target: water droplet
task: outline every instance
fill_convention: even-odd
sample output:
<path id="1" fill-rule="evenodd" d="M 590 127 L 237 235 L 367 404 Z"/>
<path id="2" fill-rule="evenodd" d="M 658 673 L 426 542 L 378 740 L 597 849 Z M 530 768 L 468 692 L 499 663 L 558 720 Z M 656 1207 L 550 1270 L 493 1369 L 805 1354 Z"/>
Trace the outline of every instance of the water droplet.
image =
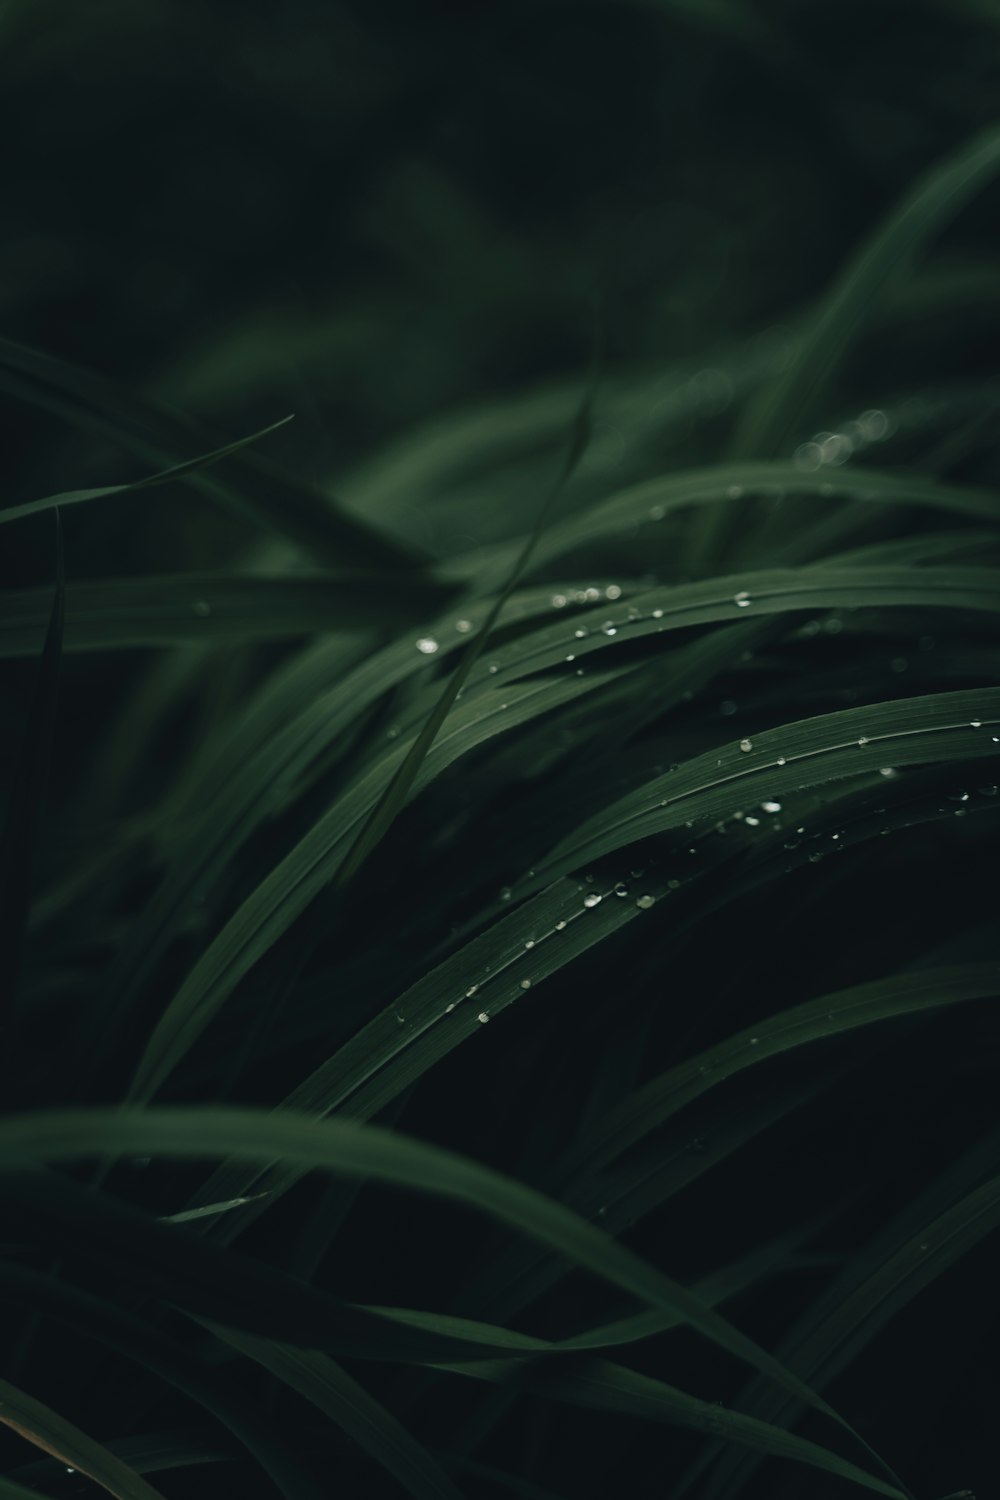
<path id="1" fill-rule="evenodd" d="M 786 757 L 782 756 L 778 756 L 776 759 L 776 765 L 780 766 L 784 766 L 787 762 Z"/>
<path id="2" fill-rule="evenodd" d="M 500 900 L 505 901 L 510 900 L 512 892 L 511 891 L 511 887 L 507 886 L 503 886 L 499 892 Z"/>
<path id="3" fill-rule="evenodd" d="M 668 889 L 675 890 L 679 888 L 681 884 L 680 880 L 675 878 L 668 881 Z"/>
<path id="4" fill-rule="evenodd" d="M 417 650 L 423 654 L 429 655 L 437 652 L 439 648 L 439 644 L 437 640 L 431 637 L 424 637 L 419 639 L 416 643 Z"/>
<path id="5" fill-rule="evenodd" d="M 628 895 L 628 890 L 626 886 L 623 882 L 618 882 L 614 887 L 614 894 L 618 897 L 623 898 Z"/>
<path id="6" fill-rule="evenodd" d="M 595 602 L 601 598 L 600 590 L 595 587 L 589 587 L 584 591 L 584 599 L 588 602 Z"/>
<path id="7" fill-rule="evenodd" d="M 878 770 L 880 775 L 886 778 L 894 778 L 897 774 L 896 769 L 892 767 L 883 767 Z"/>
<path id="8" fill-rule="evenodd" d="M 555 923 L 555 930 L 560 931 L 564 929 L 567 925 L 566 920 L 562 919 Z"/>
<path id="9" fill-rule="evenodd" d="M 472 984 L 466 991 L 466 998 L 472 998 L 477 992 L 479 987 L 478 984 Z"/>
<path id="10" fill-rule="evenodd" d="M 809 862 L 814 863 L 819 862 L 822 858 L 822 853 L 814 851 L 808 855 Z"/>
<path id="11" fill-rule="evenodd" d="M 576 639 L 581 639 L 585 638 L 588 632 L 584 628 L 579 628 L 574 631 L 574 635 Z"/>
<path id="12" fill-rule="evenodd" d="M 595 892 L 589 892 L 584 898 L 583 906 L 590 908 L 596 907 L 601 902 L 602 898 L 600 894 Z"/>
<path id="13" fill-rule="evenodd" d="M 558 593 L 551 596 L 551 604 L 553 608 L 562 608 L 566 606 L 568 602 L 567 596 Z"/>
<path id="14" fill-rule="evenodd" d="M 986 785 L 980 787 L 977 789 L 980 795 L 987 796 L 997 796 L 997 785 Z"/>
<path id="15" fill-rule="evenodd" d="M 615 584 L 611 584 L 605 590 L 605 597 L 610 600 L 616 600 L 620 598 L 622 593 L 621 587 Z"/>
<path id="16" fill-rule="evenodd" d="M 739 750 L 745 753 L 751 751 L 753 747 L 751 739 L 745 738 L 739 742 Z"/>
<path id="17" fill-rule="evenodd" d="M 858 419 L 858 423 L 865 438 L 869 442 L 877 442 L 888 434 L 889 422 L 885 412 L 877 409 L 870 409 L 861 413 Z"/>
<path id="18" fill-rule="evenodd" d="M 606 622 L 602 627 L 602 632 L 605 636 L 612 637 L 617 633 L 617 626 L 612 622 Z"/>
<path id="19" fill-rule="evenodd" d="M 738 608 L 750 607 L 751 599 L 749 592 L 742 589 L 734 595 L 734 602 Z"/>
<path id="20" fill-rule="evenodd" d="M 765 813 L 774 814 L 781 812 L 781 804 L 773 800 L 767 800 L 761 803 L 761 808 Z"/>
<path id="21" fill-rule="evenodd" d="M 662 519 L 666 513 L 666 506 L 658 504 L 651 507 L 649 511 L 649 517 L 651 520 L 658 521 Z"/>
<path id="22" fill-rule="evenodd" d="M 759 1037 L 751 1037 L 749 1040 L 749 1044 L 752 1046 L 759 1045 Z"/>
<path id="23" fill-rule="evenodd" d="M 719 706 L 719 711 L 722 716 L 733 716 L 737 711 L 737 705 L 735 701 L 731 700 L 723 700 Z"/>
<path id="24" fill-rule="evenodd" d="M 744 820 L 745 824 L 749 826 L 756 827 L 760 825 L 760 820 L 753 816 L 747 815 Z"/>
<path id="25" fill-rule="evenodd" d="M 576 660 L 576 657 L 574 653 L 570 653 L 566 655 L 565 660 L 568 664 Z"/>
<path id="26" fill-rule="evenodd" d="M 651 613 L 651 617 L 654 619 L 661 619 L 664 614 L 664 610 L 661 608 L 656 608 Z"/>
<path id="27" fill-rule="evenodd" d="M 869 739 L 865 736 L 858 737 L 857 743 L 859 747 L 864 747 L 869 743 Z"/>
<path id="28" fill-rule="evenodd" d="M 970 721 L 970 727 L 977 728 L 982 727 L 982 721 L 978 719 L 974 719 Z"/>
<path id="29" fill-rule="evenodd" d="M 525 978 L 520 982 L 520 986 L 524 991 L 530 988 L 532 982 L 530 978 Z"/>
<path id="30" fill-rule="evenodd" d="M 639 909 L 646 910 L 652 907 L 655 901 L 655 897 L 650 894 L 644 894 L 636 899 L 636 905 Z"/>
<path id="31" fill-rule="evenodd" d="M 396 1023 L 402 1026 L 406 1024 L 406 1020 L 404 1015 L 398 1012 L 395 1015 Z"/>
<path id="32" fill-rule="evenodd" d="M 969 801 L 969 794 L 966 792 L 957 792 L 955 793 L 947 794 L 950 801 L 962 802 L 963 803 Z"/>
<path id="33" fill-rule="evenodd" d="M 734 500 L 742 497 L 744 492 L 743 487 L 739 485 L 732 485 L 727 488 L 726 492 L 727 498 Z"/>
<path id="34" fill-rule="evenodd" d="M 491 675 L 495 674 L 499 671 L 499 667 L 497 663 L 491 662 L 488 667 L 488 671 Z"/>
<path id="35" fill-rule="evenodd" d="M 392 740 L 398 737 L 401 731 L 398 725 L 391 725 L 387 731 L 387 738 Z"/>
<path id="36" fill-rule="evenodd" d="M 447 1014 L 453 1012 L 457 1006 L 455 1001 L 449 1003 L 446 1007 L 445 1013 Z"/>
<path id="37" fill-rule="evenodd" d="M 490 1018 L 489 1014 L 485 1011 L 481 1011 L 477 1018 L 480 1024 L 486 1024 L 489 1022 Z"/>
<path id="38" fill-rule="evenodd" d="M 456 621 L 455 630 L 462 634 L 470 633 L 473 628 L 472 622 L 464 618 Z"/>
<path id="39" fill-rule="evenodd" d="M 797 467 L 807 471 L 816 471 L 822 466 L 822 450 L 818 443 L 811 441 L 800 445 L 795 451 L 794 460 Z"/>

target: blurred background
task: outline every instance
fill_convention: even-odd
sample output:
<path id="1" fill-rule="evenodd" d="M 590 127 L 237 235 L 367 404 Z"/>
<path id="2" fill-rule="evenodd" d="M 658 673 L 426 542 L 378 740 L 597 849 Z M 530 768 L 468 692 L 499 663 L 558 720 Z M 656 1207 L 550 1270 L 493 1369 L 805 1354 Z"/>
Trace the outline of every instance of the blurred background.
<path id="1" fill-rule="evenodd" d="M 235 434 L 294 411 L 297 419 L 268 449 L 322 484 L 337 482 L 376 447 L 435 415 L 547 379 L 583 376 L 592 335 L 588 299 L 599 280 L 607 287 L 610 362 L 663 370 L 691 356 L 710 366 L 735 341 L 778 328 L 822 287 L 848 250 L 918 172 L 993 118 L 1000 92 L 1000 10 L 988 0 L 758 0 L 306 0 L 269 4 L 209 0 L 7 0 L 0 10 L 0 107 L 7 159 L 0 258 L 1 333 L 112 376 Z M 115 453 L 5 401 L 4 499 L 120 477 Z M 990 346 L 997 287 L 986 271 L 996 232 L 996 198 L 963 214 L 935 262 L 937 278 L 951 276 L 945 303 L 951 348 L 973 361 L 977 340 L 952 336 L 959 316 Z M 81 572 L 114 571 L 145 547 L 90 516 L 78 522 Z M 910 381 L 943 376 L 941 344 L 924 325 L 890 352 Z"/>

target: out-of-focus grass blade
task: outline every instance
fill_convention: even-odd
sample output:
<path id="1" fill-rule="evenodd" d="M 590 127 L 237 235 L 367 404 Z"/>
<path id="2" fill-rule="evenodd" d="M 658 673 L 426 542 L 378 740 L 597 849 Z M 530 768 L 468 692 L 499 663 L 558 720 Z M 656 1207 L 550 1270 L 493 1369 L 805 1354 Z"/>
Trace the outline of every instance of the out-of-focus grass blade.
<path id="1" fill-rule="evenodd" d="M 354 634 L 374 626 L 387 629 L 416 621 L 441 605 L 449 590 L 417 576 L 395 580 L 388 574 L 334 573 L 241 577 L 228 574 L 186 574 L 86 581 L 70 585 L 66 594 L 66 651 L 116 650 L 142 647 L 208 643 L 212 645 L 272 640 L 346 630 Z M 36 651 L 44 629 L 44 591 L 32 590 L 0 594 L 0 657 L 18 657 Z"/>
<path id="2" fill-rule="evenodd" d="M 56 582 L 30 711 L 13 777 L 0 842 L 0 1027 L 6 1020 L 19 978 L 30 904 L 35 844 L 44 801 L 54 737 L 64 627 L 65 587 L 62 523 L 56 511 Z"/>
<path id="3" fill-rule="evenodd" d="M 67 1466 L 85 1474 L 117 1500 L 163 1500 L 163 1496 L 128 1465 L 53 1410 L 5 1381 L 0 1380 L 0 1422 Z"/>
<path id="4" fill-rule="evenodd" d="M 651 548 L 659 551 L 666 545 L 658 540 L 665 524 L 678 513 L 693 508 L 725 509 L 738 501 L 768 495 L 826 512 L 830 507 L 848 501 L 864 506 L 907 506 L 996 521 L 1000 518 L 1000 497 L 987 487 L 943 482 L 921 473 L 899 473 L 858 464 L 815 472 L 805 471 L 788 460 L 744 460 L 727 464 L 706 466 L 642 480 L 566 519 L 554 523 L 541 539 L 529 573 L 543 571 L 552 561 L 570 551 L 630 533 L 630 528 L 640 527 Z M 452 558 L 440 571 L 444 576 L 465 579 L 474 589 L 477 578 L 514 559 L 514 543 L 505 543 Z"/>
<path id="5" fill-rule="evenodd" d="M 0 388 L 19 399 L 51 412 L 84 431 L 109 439 L 147 462 L 167 465 L 194 442 L 206 447 L 208 435 L 200 424 L 155 404 L 105 378 L 8 340 L 0 340 Z M 224 503 L 259 526 L 289 538 L 311 553 L 340 566 L 411 567 L 417 560 L 414 552 L 367 528 L 362 520 L 343 513 L 327 494 L 262 461 L 255 453 L 232 453 L 222 476 L 193 472 L 188 476 L 194 487 Z"/>
<path id="6" fill-rule="evenodd" d="M 473 1161 L 376 1127 L 327 1121 L 320 1122 L 248 1110 L 140 1110 L 127 1108 L 16 1116 L 0 1123 L 0 1157 L 17 1166 L 26 1159 L 41 1161 L 140 1154 L 189 1159 L 230 1155 L 258 1161 L 281 1160 L 443 1197 L 479 1210 L 508 1228 L 516 1230 L 658 1309 L 680 1312 L 686 1322 L 735 1357 L 744 1360 L 807 1405 L 819 1409 L 856 1437 L 846 1421 L 754 1342 L 689 1291 L 559 1203 Z"/>
<path id="7" fill-rule="evenodd" d="M 220 1340 L 262 1366 L 331 1419 L 378 1464 L 391 1473 L 415 1500 L 461 1500 L 461 1493 L 437 1461 L 390 1412 L 333 1360 L 319 1353 L 247 1335 L 203 1319 L 197 1320 Z"/>
<path id="8" fill-rule="evenodd" d="M 117 485 L 64 492 L 19 505 L 0 509 L 0 524 L 45 511 L 139 491 L 168 483 L 203 470 L 268 435 L 293 420 L 291 415 L 246 437 L 137 480 Z"/>
<path id="9" fill-rule="evenodd" d="M 765 456 L 779 451 L 814 406 L 870 316 L 872 307 L 891 279 L 904 273 L 928 244 L 976 193 L 989 183 L 1000 167 L 1000 130 L 991 128 L 930 169 L 891 211 L 841 273 L 800 336 L 799 347 L 784 371 L 749 404 L 731 444 L 735 453 Z"/>

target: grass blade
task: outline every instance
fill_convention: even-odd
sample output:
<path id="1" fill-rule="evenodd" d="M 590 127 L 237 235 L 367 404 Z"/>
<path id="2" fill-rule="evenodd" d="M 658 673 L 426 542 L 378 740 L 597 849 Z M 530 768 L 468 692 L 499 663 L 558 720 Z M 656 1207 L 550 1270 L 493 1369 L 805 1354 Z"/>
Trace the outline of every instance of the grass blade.
<path id="1" fill-rule="evenodd" d="M 258 1161 L 280 1159 L 350 1177 L 364 1178 L 460 1202 L 531 1238 L 655 1308 L 677 1312 L 698 1331 L 737 1358 L 749 1363 L 791 1394 L 853 1431 L 826 1403 L 700 1299 L 554 1200 L 469 1160 L 378 1128 L 326 1121 L 317 1122 L 251 1111 L 210 1109 L 86 1111 L 15 1116 L 0 1124 L 0 1161 L 65 1160 L 138 1153 L 192 1159 L 230 1155 Z"/>
<path id="2" fill-rule="evenodd" d="M 5 1381 L 0 1380 L 0 1422 L 58 1460 L 64 1465 L 85 1474 L 117 1500 L 163 1500 L 162 1494 L 107 1449 L 48 1407 Z"/>

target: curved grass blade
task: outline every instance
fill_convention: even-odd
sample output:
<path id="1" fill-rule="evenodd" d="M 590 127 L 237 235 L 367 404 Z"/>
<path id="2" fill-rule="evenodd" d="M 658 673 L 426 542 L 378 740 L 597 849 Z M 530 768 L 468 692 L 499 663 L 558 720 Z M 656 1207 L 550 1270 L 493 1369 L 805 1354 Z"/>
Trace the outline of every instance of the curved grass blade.
<path id="1" fill-rule="evenodd" d="M 980 1241 L 1000 1227 L 1000 1177 L 992 1176 L 939 1213 L 931 1206 L 955 1176 L 956 1182 L 983 1161 L 984 1151 L 996 1161 L 998 1135 L 995 1131 L 899 1216 L 799 1320 L 783 1345 L 787 1358 L 820 1387 L 833 1381 L 896 1314 Z M 801 1409 L 793 1403 L 772 1400 L 770 1391 L 754 1381 L 741 1402 L 760 1419 L 791 1425 Z M 704 1493 L 713 1500 L 734 1493 L 738 1479 L 745 1483 L 750 1465 L 732 1462 L 722 1454 Z M 679 1497 L 704 1472 L 713 1455 L 714 1449 L 695 1465 L 676 1493 Z M 932 1218 L 921 1217 L 930 1209 Z"/>
<path id="2" fill-rule="evenodd" d="M 151 463 L 168 464 L 193 443 L 207 445 L 208 435 L 201 424 L 152 402 L 103 377 L 9 340 L 0 339 L 0 387 L 20 400 L 49 411 L 87 433 L 97 433 Z M 223 476 L 194 472 L 187 476 L 195 487 L 261 526 L 338 565 L 397 568 L 413 566 L 419 560 L 413 551 L 366 527 L 362 520 L 344 513 L 328 495 L 269 464 L 253 453 L 243 451 L 230 455 Z"/>
<path id="3" fill-rule="evenodd" d="M 191 644 L 222 644 L 260 642 L 346 630 L 354 635 L 373 626 L 387 629 L 411 623 L 442 603 L 447 589 L 417 576 L 394 581 L 390 575 L 330 572 L 271 577 L 197 573 L 87 581 L 70 585 L 66 595 L 66 650 L 80 652 Z M 0 657 L 19 657 L 35 652 L 44 630 L 44 594 L 38 590 L 0 594 Z"/>
<path id="4" fill-rule="evenodd" d="M 588 1173 L 600 1169 L 707 1091 L 744 1070 L 787 1051 L 889 1019 L 1000 995 L 1000 961 L 912 971 L 859 985 L 837 993 L 825 995 L 755 1023 L 714 1046 L 649 1081 L 606 1114 L 568 1158 L 566 1171 Z"/>
<path id="5" fill-rule="evenodd" d="M 911 1496 L 903 1485 L 884 1481 L 815 1443 L 769 1427 L 755 1419 L 688 1395 L 664 1382 L 601 1359 L 587 1358 L 570 1367 L 524 1363 L 517 1375 L 518 1386 L 546 1398 L 579 1406 L 692 1429 L 773 1456 L 797 1461 L 894 1500 Z M 515 1377 L 511 1361 L 437 1367 L 464 1376 L 505 1384 Z"/>
<path id="6" fill-rule="evenodd" d="M 0 1380 L 0 1422 L 65 1465 L 85 1474 L 117 1500 L 165 1500 L 161 1493 L 107 1449 L 48 1407 L 5 1381 Z"/>
<path id="7" fill-rule="evenodd" d="M 140 479 L 117 485 L 64 492 L 19 505 L 0 509 L 0 524 L 45 511 L 115 496 L 127 494 L 162 485 L 201 471 L 281 428 L 294 419 L 291 415 L 248 436 Z"/>
<path id="8" fill-rule="evenodd" d="M 857 774 L 872 772 L 888 763 L 899 766 L 952 762 L 988 755 L 1000 725 L 1000 688 L 909 698 L 795 721 L 710 751 L 653 780 L 592 818 L 538 865 L 536 879 L 539 886 L 561 870 L 571 869 L 638 840 L 685 824 L 730 815 L 734 806 Z"/>
<path id="9" fill-rule="evenodd" d="M 45 796 L 54 739 L 64 626 L 65 598 L 63 531 L 58 509 L 55 515 L 56 544 L 55 585 L 30 711 L 12 780 L 0 842 L 0 1030 L 8 1020 L 20 973 L 30 905 L 35 845 Z"/>
<path id="10" fill-rule="evenodd" d="M 69 1111 L 59 1114 L 20 1115 L 0 1123 L 0 1157 L 15 1166 L 26 1160 L 77 1160 L 87 1157 L 143 1154 L 188 1159 L 230 1155 L 256 1161 L 277 1159 L 450 1199 L 476 1209 L 510 1229 L 514 1229 L 657 1309 L 678 1311 L 693 1328 L 737 1358 L 742 1359 L 802 1401 L 829 1416 L 862 1443 L 848 1423 L 761 1348 L 685 1288 L 557 1202 L 536 1191 L 465 1158 L 376 1127 L 326 1121 L 318 1122 L 248 1110 L 124 1110 Z"/>
<path id="11" fill-rule="evenodd" d="M 823 514 L 845 500 L 866 508 L 907 506 L 994 521 L 1000 518 L 1000 501 L 994 491 L 986 487 L 942 482 L 921 473 L 900 473 L 859 465 L 814 473 L 804 471 L 789 460 L 746 459 L 725 464 L 701 467 L 643 480 L 622 490 L 575 516 L 552 524 L 538 545 L 533 573 L 566 553 L 625 534 L 638 525 L 651 546 L 659 549 L 658 535 L 672 516 L 692 508 L 724 509 L 737 501 L 772 494 L 822 507 Z M 475 587 L 475 579 L 513 555 L 513 544 L 506 543 L 455 558 L 440 570 L 443 576 L 463 578 Z"/>
<path id="12" fill-rule="evenodd" d="M 778 451 L 801 424 L 837 370 L 871 314 L 875 302 L 894 278 L 906 272 L 926 246 L 954 217 L 968 201 L 991 181 L 1000 166 L 1000 130 L 990 128 L 926 172 L 883 220 L 837 278 L 800 337 L 800 345 L 784 372 L 749 405 L 733 438 L 733 452 L 764 455 Z"/>
<path id="13" fill-rule="evenodd" d="M 233 988 L 326 884 L 357 865 L 358 827 L 384 799 L 387 786 L 403 789 L 397 773 L 409 763 L 407 794 L 413 796 L 466 751 L 528 719 L 603 686 L 605 679 L 592 672 L 589 678 L 536 679 L 521 687 L 504 684 L 505 700 L 498 704 L 495 691 L 473 696 L 455 711 L 450 732 L 417 767 L 411 752 L 389 752 L 327 812 L 243 904 L 189 974 L 155 1029 L 128 1092 L 132 1101 L 152 1097 L 220 1009 Z M 662 778 L 583 825 L 571 846 L 565 843 L 538 865 L 537 887 L 551 879 L 555 867 L 567 870 L 635 839 L 695 819 L 731 813 L 734 797 L 754 794 L 752 780 L 768 783 L 762 797 L 880 766 L 888 748 L 899 765 L 976 754 L 975 746 L 956 731 L 963 722 L 991 723 L 991 704 L 1000 705 L 1000 692 L 994 689 L 887 704 L 818 717 L 764 733 L 753 755 L 729 746 L 685 764 L 670 780 Z M 941 584 L 990 611 L 1000 608 L 1000 593 L 991 570 L 953 570 Z M 776 589 L 772 601 L 776 608 L 819 598 L 865 600 L 865 590 L 853 582 L 845 590 Z M 896 597 L 933 596 L 933 583 L 924 583 L 920 570 L 908 570 L 892 587 Z M 521 652 L 515 676 L 555 661 L 559 647 Z M 650 611 L 629 623 L 638 631 L 658 632 L 666 623 Z M 733 607 L 715 592 L 710 618 Z M 605 649 L 611 642 L 603 633 L 591 649 Z M 353 851 L 345 857 L 342 845 L 354 833 Z M 512 670 L 509 649 L 497 655 Z M 973 593 L 972 572 L 978 576 L 978 593 Z M 764 751 L 780 743 L 768 761 Z"/>
<path id="14" fill-rule="evenodd" d="M 129 1088 L 130 1101 L 149 1099 L 157 1092 L 221 1008 L 234 987 L 338 872 L 346 841 L 372 807 L 406 752 L 391 752 L 327 812 L 234 914 L 181 986 L 152 1033 Z M 603 679 L 595 673 L 585 682 L 572 678 L 558 684 L 534 683 L 508 689 L 503 702 L 470 701 L 455 713 L 452 729 L 421 767 L 411 791 L 414 795 L 460 754 L 498 732 L 508 731 L 531 717 L 598 688 Z"/>
<path id="15" fill-rule="evenodd" d="M 334 1361 L 322 1354 L 241 1333 L 205 1319 L 196 1320 L 223 1342 L 263 1367 L 331 1419 L 378 1464 L 391 1473 L 415 1500 L 461 1500 L 461 1493 L 437 1461 L 390 1412 Z"/>

